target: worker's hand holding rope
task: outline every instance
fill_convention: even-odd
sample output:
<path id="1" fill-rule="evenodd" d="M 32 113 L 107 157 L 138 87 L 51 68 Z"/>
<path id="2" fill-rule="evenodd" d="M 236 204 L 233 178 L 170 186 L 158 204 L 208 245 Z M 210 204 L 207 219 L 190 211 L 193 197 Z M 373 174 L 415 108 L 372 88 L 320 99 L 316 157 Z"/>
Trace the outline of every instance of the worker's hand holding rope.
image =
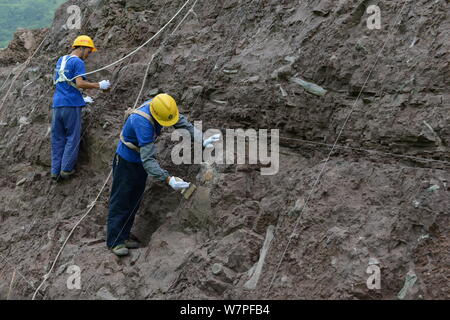
<path id="1" fill-rule="evenodd" d="M 103 80 L 99 82 L 100 89 L 102 90 L 106 90 L 110 88 L 111 86 L 110 81 L 108 80 Z"/>

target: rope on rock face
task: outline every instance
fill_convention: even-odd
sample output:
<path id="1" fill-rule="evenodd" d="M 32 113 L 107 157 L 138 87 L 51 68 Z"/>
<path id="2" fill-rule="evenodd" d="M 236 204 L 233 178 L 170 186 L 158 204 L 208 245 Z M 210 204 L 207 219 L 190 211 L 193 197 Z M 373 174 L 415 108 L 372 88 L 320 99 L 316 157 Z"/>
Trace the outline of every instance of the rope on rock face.
<path id="1" fill-rule="evenodd" d="M 9 79 L 15 70 L 17 68 L 15 68 L 11 70 L 3 84 L 0 88 L 0 91 L 3 90 L 3 89 L 6 85 L 7 84 Z"/>
<path id="2" fill-rule="evenodd" d="M 89 209 L 88 210 L 79 220 L 72 229 L 61 247 L 48 273 L 44 275 L 44 279 L 43 280 L 36 290 L 32 298 L 32 300 L 34 300 L 41 287 L 43 286 L 45 282 L 49 277 L 55 266 L 57 261 L 70 238 L 75 230 L 78 226 L 87 216 L 92 210 L 97 202 L 99 198 L 106 186 L 112 174 L 112 170 L 111 170 L 108 176 L 98 194 L 94 201 L 89 205 Z"/>
<path id="3" fill-rule="evenodd" d="M 336 144 L 334 147 L 338 149 L 346 149 L 358 151 L 362 151 L 370 153 L 374 153 L 382 155 L 387 156 L 402 158 L 419 161 L 426 162 L 441 164 L 450 166 L 450 162 L 442 160 L 431 159 L 414 156 L 392 153 L 371 149 L 360 148 L 341 145 Z M 296 141 L 303 142 L 308 144 L 324 146 L 325 147 L 333 147 L 332 144 L 323 143 L 306 140 L 302 139 L 280 136 L 280 140 L 281 139 Z"/>
<path id="4" fill-rule="evenodd" d="M 34 52 L 21 66 L 23 66 L 22 70 L 13 78 L 10 86 L 4 97 L 1 105 L 0 106 L 0 111 L 1 111 L 6 100 L 15 82 L 25 69 L 34 56 L 35 56 L 42 46 L 44 42 L 48 37 L 51 33 L 49 28 L 49 30 L 44 38 Z M 103 0 L 100 0 L 99 2 L 87 20 L 83 26 L 83 28 L 86 28 L 93 14 L 96 12 Z M 6 80 L 5 82 L 0 90 L 5 86 L 7 82 Z M 10 76 L 11 74 L 14 71 L 11 71 Z M 7 81 L 8 79 L 9 79 L 9 75 L 8 77 Z"/>
<path id="5" fill-rule="evenodd" d="M 1 111 L 12 88 L 15 82 L 22 73 L 26 68 L 28 64 L 40 49 L 44 42 L 46 40 L 50 33 L 50 31 L 48 31 L 46 35 L 37 48 L 34 52 L 22 65 L 22 69 L 16 74 L 12 80 L 8 90 L 7 91 L 2 101 L 2 103 L 0 106 L 0 111 Z M 5 83 L 4 86 L 6 83 L 5 81 Z"/>
<path id="6" fill-rule="evenodd" d="M 184 8 L 191 0 L 187 0 L 185 3 L 171 19 L 153 36 L 149 39 L 142 45 L 131 52 L 124 57 L 106 66 L 96 70 L 80 75 L 78 76 L 84 76 L 92 74 L 106 69 L 119 63 L 129 57 L 135 54 L 155 38 L 175 19 Z M 8 90 L 4 97 L 1 105 L 0 106 L 0 111 L 1 111 L 12 88 L 14 83 L 21 74 L 24 71 L 28 64 L 38 51 L 42 45 L 49 35 L 51 31 L 49 31 L 33 54 L 26 61 L 23 65 L 22 70 L 14 77 Z M 76 78 L 72 78 L 70 81 L 74 80 Z M 97 10 L 98 6 L 94 11 Z M 93 12 L 89 18 L 92 16 Z"/>
<path id="7" fill-rule="evenodd" d="M 133 60 L 133 58 L 131 58 L 128 62 L 125 67 L 119 66 L 119 74 L 116 80 L 114 80 L 114 84 L 112 85 L 111 92 L 113 92 L 117 87 L 117 86 L 120 82 L 122 71 L 127 69 L 129 67 Z M 154 20 L 155 21 L 160 21 L 158 20 L 161 14 L 162 10 L 159 10 L 158 14 Z M 164 2 L 161 7 L 165 7 L 167 3 L 168 0 L 164 0 Z M 142 43 L 144 43 L 143 41 Z"/>
<path id="8" fill-rule="evenodd" d="M 119 63 L 129 57 L 133 55 L 139 51 L 144 47 L 150 42 L 157 37 L 160 33 L 166 29 L 166 28 L 179 14 L 191 0 L 187 0 L 185 3 L 171 19 L 154 35 L 143 44 L 122 58 L 108 65 L 90 72 L 83 74 L 77 76 L 76 77 L 89 75 L 106 69 Z M 71 81 L 75 79 L 73 78 L 72 77 Z"/>
<path id="9" fill-rule="evenodd" d="M 408 0 L 405 0 L 403 5 L 399 13 L 396 18 L 392 30 L 388 35 L 381 48 L 377 55 L 376 59 L 374 63 L 370 69 L 365 81 L 349 113 L 346 117 L 344 123 L 341 128 L 334 143 L 332 148 L 329 153 L 322 167 L 320 172 L 315 181 L 312 187 L 304 204 L 301 209 L 294 225 L 292 234 L 288 237 L 288 242 L 275 269 L 267 290 L 265 296 L 267 298 L 270 292 L 274 282 L 279 269 L 280 268 L 294 235 L 301 218 L 302 218 L 304 209 L 306 208 L 310 199 L 324 172 L 331 155 L 335 149 L 343 131 L 349 119 L 352 114 L 361 95 L 373 71 L 377 65 L 380 57 L 389 39 L 395 30 L 395 26 L 400 20 L 401 15 L 405 7 Z"/>
<path id="10" fill-rule="evenodd" d="M 133 109 L 137 109 L 136 108 L 140 99 L 145 86 L 146 80 L 150 67 L 150 66 L 154 59 L 156 55 L 158 55 L 163 47 L 165 46 L 165 40 L 157 50 L 152 56 L 147 66 L 146 70 L 140 91 L 134 104 Z M 190 10 L 188 11 L 180 22 L 174 29 L 170 35 L 173 35 L 184 21 L 190 13 L 193 13 L 193 9 L 198 1 L 199 0 L 195 0 L 195 1 Z"/>
<path id="11" fill-rule="evenodd" d="M 35 289 L 35 288 L 32 282 L 27 279 L 14 265 L 14 264 L 7 259 L 7 257 L 3 256 L 0 252 L 0 258 L 2 258 L 6 263 L 10 265 L 17 274 L 19 274 L 20 277 L 24 279 L 27 284 L 33 289 Z"/>
<path id="12" fill-rule="evenodd" d="M 31 60 L 36 54 L 39 50 L 50 33 L 50 28 L 45 37 L 40 44 L 36 49 L 32 56 L 28 58 L 29 59 L 23 64 L 18 66 L 11 71 L 7 79 L 4 83 L 0 89 L 1 90 L 3 89 L 12 73 L 18 68 L 25 65 L 23 69 L 19 73 L 12 81 L 11 85 L 8 91 L 5 96 L 2 104 L 0 108 L 0 112 L 12 86 L 18 77 L 22 73 L 26 66 L 25 63 L 28 64 Z M 103 0 L 100 0 L 99 2 L 85 23 L 82 28 L 85 29 L 94 13 L 96 12 Z M 22 275 L 18 270 L 17 272 L 28 282 L 35 291 L 35 287 L 25 278 Z M 46 95 L 51 88 L 51 86 L 47 91 L 38 98 L 38 105 L 41 97 Z M 34 220 L 28 229 L 28 230 L 25 234 L 29 233 L 35 222 Z M 46 201 L 53 189 L 52 187 L 46 195 Z M 80 139 L 80 142 L 86 132 L 86 129 Z M 4 260 L 8 263 L 7 258 L 2 256 Z M 22 239 L 23 235 L 22 235 L 18 242 Z M 8 253 L 7 257 L 10 254 Z M 43 208 L 41 207 L 39 210 Z M 59 181 L 59 176 L 58 179 Z"/>
<path id="13" fill-rule="evenodd" d="M 72 229 L 64 242 L 55 258 L 49 271 L 44 276 L 43 280 L 38 287 L 33 295 L 32 300 L 34 300 L 37 294 L 41 288 L 45 283 L 50 276 L 56 264 L 68 241 L 78 226 L 89 214 L 95 206 L 100 196 L 103 192 L 112 175 L 113 171 L 110 170 L 109 174 L 105 181 L 96 198 L 89 206 L 89 208 L 85 214 L 81 217 Z M 136 106 L 144 87 L 146 78 L 151 64 L 155 56 L 159 53 L 161 48 L 165 42 L 163 42 L 157 50 L 152 56 L 148 64 L 147 69 L 145 75 L 143 79 L 143 83 L 137 99 L 134 108 Z M 170 21 L 171 21 L 178 15 L 181 10 L 181 8 L 176 14 Z M 188 14 L 192 12 L 191 8 L 183 19 L 184 20 Z M 198 0 L 196 0 L 192 7 L 194 7 Z M 174 30 L 173 32 L 181 25 L 179 24 Z M 185 5 L 190 1 L 188 0 Z"/>

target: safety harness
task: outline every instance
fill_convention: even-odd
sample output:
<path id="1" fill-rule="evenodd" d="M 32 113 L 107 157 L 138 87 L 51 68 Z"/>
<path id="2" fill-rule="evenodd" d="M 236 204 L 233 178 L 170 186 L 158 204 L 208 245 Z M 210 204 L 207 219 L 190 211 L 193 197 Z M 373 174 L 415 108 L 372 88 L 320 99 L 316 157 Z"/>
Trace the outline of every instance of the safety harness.
<path id="1" fill-rule="evenodd" d="M 74 83 L 69 79 L 66 76 L 64 72 L 65 72 L 65 68 L 67 63 L 73 56 L 64 56 L 61 63 L 60 68 L 58 72 L 58 78 L 55 80 L 54 80 L 53 84 L 56 85 L 57 83 L 66 82 L 73 87 L 78 90 L 79 90 L 75 83 Z"/>
<path id="2" fill-rule="evenodd" d="M 129 108 L 129 109 L 125 111 L 125 122 L 131 114 L 137 114 L 147 119 L 153 126 L 155 129 L 155 124 L 153 118 L 148 114 L 144 112 L 137 109 L 133 109 Z M 139 153 L 140 152 L 140 148 L 133 144 L 133 143 L 125 141 L 123 134 L 123 130 L 120 134 L 120 139 L 122 143 L 130 149 L 131 149 Z"/>

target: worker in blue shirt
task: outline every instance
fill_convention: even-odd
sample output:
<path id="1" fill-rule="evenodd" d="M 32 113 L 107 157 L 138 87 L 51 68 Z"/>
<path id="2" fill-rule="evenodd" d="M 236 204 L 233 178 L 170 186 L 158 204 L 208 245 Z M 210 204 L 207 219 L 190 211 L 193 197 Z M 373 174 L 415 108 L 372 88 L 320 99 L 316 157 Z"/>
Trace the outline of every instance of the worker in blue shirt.
<path id="1" fill-rule="evenodd" d="M 51 175 L 52 179 L 57 180 L 60 178 L 65 179 L 74 174 L 79 149 L 81 134 L 81 109 L 88 103 L 94 102 L 91 97 L 83 97 L 79 89 L 96 89 L 107 90 L 110 86 L 109 80 L 104 80 L 98 83 L 93 83 L 86 81 L 86 73 L 84 60 L 88 58 L 91 53 L 97 51 L 93 41 L 90 37 L 84 35 L 76 38 L 72 46 L 74 49 L 71 54 L 59 58 L 56 67 L 54 81 L 56 88 L 53 99 L 51 136 L 52 140 L 52 156 Z"/>
<path id="2" fill-rule="evenodd" d="M 178 129 L 185 129 L 189 131 L 192 140 L 202 143 L 204 147 L 212 148 L 214 143 L 220 139 L 220 134 L 215 135 L 203 141 L 201 131 L 197 129 L 179 112 L 176 102 L 173 97 L 164 93 L 156 96 L 131 113 L 124 124 L 120 139 L 113 162 L 113 180 L 110 197 L 107 225 L 107 246 L 118 256 L 124 256 L 128 254 L 128 249 L 137 248 L 139 244 L 129 239 L 131 229 L 145 189 L 145 185 L 148 175 L 171 186 L 175 190 L 180 190 L 190 187 L 188 183 L 179 178 L 171 176 L 166 170 L 162 169 L 155 158 L 156 152 L 155 141 L 160 134 L 162 127 L 168 127 L 172 126 Z"/>

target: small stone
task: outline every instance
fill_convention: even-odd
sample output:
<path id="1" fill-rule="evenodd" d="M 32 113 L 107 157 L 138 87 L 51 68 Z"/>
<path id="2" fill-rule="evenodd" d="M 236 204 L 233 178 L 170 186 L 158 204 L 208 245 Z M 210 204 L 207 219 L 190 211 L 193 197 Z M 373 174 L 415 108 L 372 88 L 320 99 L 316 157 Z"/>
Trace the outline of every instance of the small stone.
<path id="1" fill-rule="evenodd" d="M 282 88 L 281 84 L 277 84 L 277 85 L 279 88 L 283 97 L 287 97 L 288 95 L 286 91 Z"/>
<path id="2" fill-rule="evenodd" d="M 114 297 L 108 289 L 104 287 L 103 287 L 99 289 L 99 290 L 96 294 L 97 297 L 102 300 L 118 300 L 118 299 Z"/>
<path id="3" fill-rule="evenodd" d="M 139 258 L 141 254 L 139 251 L 133 250 L 131 252 L 131 259 L 130 264 L 133 265 L 136 263 Z"/>
<path id="4" fill-rule="evenodd" d="M 223 69 L 222 71 L 226 74 L 234 74 L 238 73 L 238 70 L 236 69 Z"/>
<path id="5" fill-rule="evenodd" d="M 20 186 L 24 184 L 27 180 L 27 178 L 24 178 L 20 180 L 16 183 L 16 186 Z"/>
<path id="6" fill-rule="evenodd" d="M 399 299 L 403 300 L 414 285 L 415 285 L 417 278 L 416 274 L 414 272 L 410 271 L 406 276 L 404 285 L 402 289 L 400 291 L 397 296 Z"/>
<path id="7" fill-rule="evenodd" d="M 318 96 L 322 96 L 326 94 L 327 92 L 328 91 L 318 85 L 310 82 L 308 82 L 299 78 L 294 77 L 290 79 L 291 81 L 303 87 L 306 91 Z"/>
<path id="8" fill-rule="evenodd" d="M 437 185 L 434 185 L 430 187 L 426 190 L 429 192 L 433 192 L 438 190 L 441 188 Z"/>
<path id="9" fill-rule="evenodd" d="M 19 123 L 22 125 L 26 125 L 30 124 L 30 122 L 27 117 L 23 116 L 19 118 Z"/>
<path id="10" fill-rule="evenodd" d="M 336 264 L 337 260 L 334 256 L 331 261 L 331 265 L 334 266 Z"/>
<path id="11" fill-rule="evenodd" d="M 213 179 L 214 175 L 213 171 L 212 169 L 208 169 L 205 173 L 203 177 L 203 179 L 206 183 L 206 181 L 211 181 Z"/>
<path id="12" fill-rule="evenodd" d="M 249 78 L 244 81 L 244 82 L 251 83 L 255 83 L 259 81 L 260 77 L 258 76 L 253 76 Z"/>
<path id="13" fill-rule="evenodd" d="M 293 64 L 298 58 L 298 56 L 287 56 L 283 59 L 286 61 L 290 63 L 291 64 Z"/>
<path id="14" fill-rule="evenodd" d="M 151 89 L 148 93 L 149 96 L 154 96 L 158 94 L 159 92 L 159 88 L 153 88 L 155 89 Z"/>
<path id="15" fill-rule="evenodd" d="M 221 273 L 223 268 L 222 264 L 218 263 L 216 263 L 212 266 L 212 270 L 211 268 L 213 274 L 216 275 L 220 274 Z"/>

